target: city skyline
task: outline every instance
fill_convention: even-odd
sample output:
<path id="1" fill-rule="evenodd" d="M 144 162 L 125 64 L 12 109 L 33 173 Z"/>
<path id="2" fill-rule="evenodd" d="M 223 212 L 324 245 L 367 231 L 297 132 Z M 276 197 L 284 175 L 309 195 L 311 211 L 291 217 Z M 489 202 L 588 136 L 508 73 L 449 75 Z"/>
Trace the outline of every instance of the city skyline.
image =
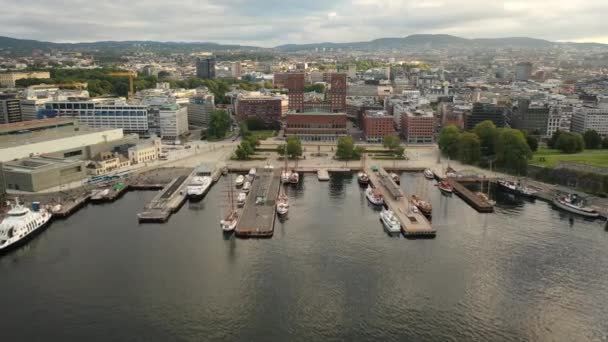
<path id="1" fill-rule="evenodd" d="M 55 42 L 76 42 L 142 40 L 161 41 L 210 42 L 272 47 L 283 44 L 300 44 L 330 42 L 338 43 L 364 41 L 387 37 L 402 37 L 414 34 L 447 34 L 470 38 L 531 37 L 557 41 L 608 43 L 608 25 L 600 16 L 608 10 L 608 3 L 596 0 L 572 1 L 502 1 L 490 4 L 477 0 L 471 0 L 452 3 L 437 0 L 417 1 L 373 1 L 367 0 L 326 2 L 322 1 L 309 1 L 305 3 L 269 0 L 252 3 L 239 0 L 220 1 L 210 0 L 199 2 L 187 1 L 168 5 L 154 2 L 122 4 L 115 1 L 83 4 L 79 1 L 57 2 L 53 0 L 36 3 L 28 1 L 13 3 L 2 0 L 0 6 L 5 10 L 0 13 L 0 30 L 5 36 Z"/>

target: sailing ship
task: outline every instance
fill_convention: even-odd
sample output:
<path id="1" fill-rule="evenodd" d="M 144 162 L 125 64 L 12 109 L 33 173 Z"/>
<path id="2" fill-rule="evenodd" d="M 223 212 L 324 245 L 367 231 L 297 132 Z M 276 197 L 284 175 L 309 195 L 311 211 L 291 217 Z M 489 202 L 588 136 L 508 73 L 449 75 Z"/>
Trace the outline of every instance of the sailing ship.
<path id="1" fill-rule="evenodd" d="M 220 226 L 223 232 L 229 233 L 235 230 L 237 223 L 238 223 L 239 215 L 234 203 L 234 192 L 233 188 L 230 183 L 231 181 L 231 177 L 227 177 L 228 181 L 228 193 L 227 191 L 229 205 L 229 209 L 227 213 L 224 217 L 220 222 Z"/>
<path id="2" fill-rule="evenodd" d="M 517 183 L 509 181 L 503 180 L 498 180 L 498 184 L 502 189 L 506 191 L 517 195 L 534 199 L 537 191 L 518 182 Z"/>

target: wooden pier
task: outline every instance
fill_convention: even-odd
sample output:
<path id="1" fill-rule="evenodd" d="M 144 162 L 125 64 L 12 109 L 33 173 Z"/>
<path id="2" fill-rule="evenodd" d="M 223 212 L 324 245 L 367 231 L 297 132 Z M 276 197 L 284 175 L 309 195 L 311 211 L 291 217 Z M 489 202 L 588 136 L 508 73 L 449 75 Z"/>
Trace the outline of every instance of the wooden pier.
<path id="1" fill-rule="evenodd" d="M 89 194 L 69 201 L 65 201 L 61 203 L 61 207 L 57 210 L 51 210 L 52 216 L 56 218 L 65 218 L 69 216 L 87 204 L 90 198 Z"/>
<path id="2" fill-rule="evenodd" d="M 397 185 L 396 185 L 384 168 L 380 168 L 376 171 L 366 170 L 370 178 L 371 183 L 380 190 L 384 198 L 385 205 L 392 211 L 400 221 L 402 233 L 407 237 L 435 237 L 436 231 L 426 217 L 419 212 L 416 213 L 411 210 L 410 205 L 409 196 Z"/>
<path id="3" fill-rule="evenodd" d="M 118 183 L 108 188 L 96 190 L 91 196 L 90 199 L 92 203 L 112 202 L 116 200 L 121 197 L 129 190 L 130 186 L 124 183 Z M 107 192 L 104 191 L 107 190 Z"/>
<path id="4" fill-rule="evenodd" d="M 235 235 L 239 237 L 250 238 L 268 238 L 273 235 L 276 216 L 275 204 L 281 184 L 280 179 L 280 170 L 262 168 L 258 168 L 257 176 L 254 181 L 235 231 Z"/>
<path id="5" fill-rule="evenodd" d="M 492 213 L 494 210 L 494 206 L 487 201 L 481 198 L 476 194 L 467 188 L 461 183 L 459 179 L 453 178 L 448 178 L 448 182 L 452 185 L 455 193 L 472 207 L 476 210 L 481 213 Z M 476 183 L 485 180 L 481 179 L 476 179 L 474 182 Z M 466 181 L 473 182 L 473 180 L 467 179 Z"/>
<path id="6" fill-rule="evenodd" d="M 143 211 L 137 214 L 139 222 L 163 222 L 167 221 L 171 214 L 181 207 L 181 205 L 185 202 L 187 194 L 186 191 L 186 187 L 191 176 L 179 176 L 174 179 L 148 203 L 144 207 Z"/>

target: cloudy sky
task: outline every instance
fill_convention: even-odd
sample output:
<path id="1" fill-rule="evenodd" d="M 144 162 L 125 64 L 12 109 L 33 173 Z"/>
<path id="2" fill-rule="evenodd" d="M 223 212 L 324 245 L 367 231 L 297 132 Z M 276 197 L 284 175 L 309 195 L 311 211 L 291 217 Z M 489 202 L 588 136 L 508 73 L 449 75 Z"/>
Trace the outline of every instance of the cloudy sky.
<path id="1" fill-rule="evenodd" d="M 468 38 L 489 37 L 527 36 L 558 41 L 591 41 L 608 43 L 608 0 L 526 0 L 522 1 L 478 0 L 224 0 L 182 0 L 178 1 L 156 0 L 100 0 L 0 0 L 0 35 L 59 42 L 114 40 L 205 41 L 263 46 L 273 46 L 285 43 L 341 42 L 362 41 L 383 37 L 398 37 L 420 33 L 446 33 Z"/>

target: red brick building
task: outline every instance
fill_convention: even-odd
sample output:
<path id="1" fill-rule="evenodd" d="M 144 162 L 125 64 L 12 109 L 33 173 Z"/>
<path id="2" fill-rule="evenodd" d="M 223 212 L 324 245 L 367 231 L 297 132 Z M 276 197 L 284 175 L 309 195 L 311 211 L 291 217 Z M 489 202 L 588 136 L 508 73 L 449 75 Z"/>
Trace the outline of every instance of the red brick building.
<path id="1" fill-rule="evenodd" d="M 282 100 L 280 97 L 262 96 L 239 96 L 235 102 L 235 111 L 237 120 L 240 121 L 255 117 L 260 119 L 267 123 L 272 123 L 281 119 L 282 111 Z"/>
<path id="2" fill-rule="evenodd" d="M 346 74 L 340 73 L 332 73 L 330 77 L 330 84 L 329 99 L 331 106 L 331 112 L 346 112 L 346 97 L 347 87 Z"/>
<path id="3" fill-rule="evenodd" d="M 432 113 L 410 112 L 405 112 L 402 117 L 402 133 L 408 143 L 433 143 L 435 134 L 435 118 Z"/>
<path id="4" fill-rule="evenodd" d="M 386 111 L 373 111 L 369 110 L 364 113 L 363 118 L 363 131 L 365 138 L 368 142 L 382 142 L 386 136 L 393 135 L 395 134 L 394 125 L 394 117 L 387 115 Z"/>
<path id="5" fill-rule="evenodd" d="M 286 115 L 285 137 L 295 136 L 299 138 L 303 141 L 335 141 L 347 134 L 347 118 L 345 113 L 310 112 L 299 113 L 291 112 Z"/>
<path id="6" fill-rule="evenodd" d="M 287 76 L 287 81 L 286 88 L 288 89 L 289 105 L 289 111 L 303 112 L 304 98 L 305 77 L 304 73 L 288 73 Z"/>

